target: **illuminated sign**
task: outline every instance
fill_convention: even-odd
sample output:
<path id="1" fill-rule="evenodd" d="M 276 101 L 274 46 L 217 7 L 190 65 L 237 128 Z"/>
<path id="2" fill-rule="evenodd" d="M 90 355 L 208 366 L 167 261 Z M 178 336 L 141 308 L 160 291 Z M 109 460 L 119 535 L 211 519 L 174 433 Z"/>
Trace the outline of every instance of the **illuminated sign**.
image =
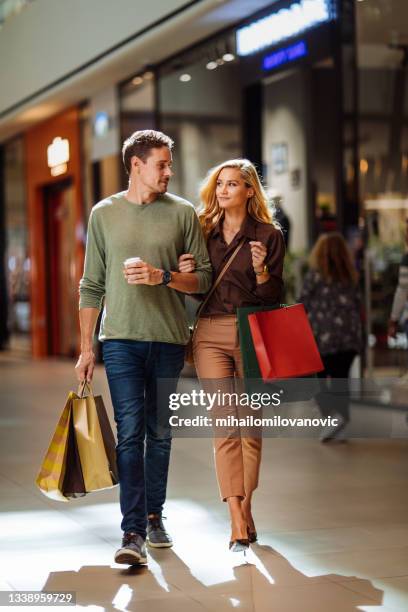
<path id="1" fill-rule="evenodd" d="M 283 8 L 276 12 L 252 23 L 237 30 L 236 36 L 237 55 L 244 56 L 251 54 L 268 47 L 295 36 L 319 24 L 329 21 L 334 18 L 334 13 L 331 0 L 301 0 L 292 4 L 287 8 Z"/>
<path id="2" fill-rule="evenodd" d="M 305 41 L 302 41 L 283 49 L 277 51 L 264 57 L 263 62 L 263 66 L 264 70 L 270 70 L 278 67 L 284 64 L 294 61 L 299 58 L 304 57 L 308 54 L 307 46 Z"/>
<path id="3" fill-rule="evenodd" d="M 62 139 L 61 137 L 57 137 L 53 139 L 53 142 L 47 148 L 47 162 L 52 176 L 58 176 L 65 173 L 67 170 L 67 164 L 70 158 L 69 147 L 69 143 L 68 139 Z"/>
<path id="4" fill-rule="evenodd" d="M 104 111 L 101 111 L 96 113 L 94 120 L 94 132 L 97 137 L 104 137 L 109 132 L 110 126 L 110 121 L 108 113 Z"/>

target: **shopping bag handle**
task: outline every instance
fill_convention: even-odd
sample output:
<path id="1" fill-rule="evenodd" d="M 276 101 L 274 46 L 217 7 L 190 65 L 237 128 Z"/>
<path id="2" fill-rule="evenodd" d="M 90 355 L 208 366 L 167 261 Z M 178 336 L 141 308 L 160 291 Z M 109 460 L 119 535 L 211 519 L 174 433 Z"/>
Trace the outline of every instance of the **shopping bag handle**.
<path id="1" fill-rule="evenodd" d="M 85 389 L 87 389 L 89 395 L 93 396 L 93 393 L 91 383 L 85 379 L 79 383 L 78 390 L 78 396 L 81 398 L 85 397 L 84 396 Z"/>

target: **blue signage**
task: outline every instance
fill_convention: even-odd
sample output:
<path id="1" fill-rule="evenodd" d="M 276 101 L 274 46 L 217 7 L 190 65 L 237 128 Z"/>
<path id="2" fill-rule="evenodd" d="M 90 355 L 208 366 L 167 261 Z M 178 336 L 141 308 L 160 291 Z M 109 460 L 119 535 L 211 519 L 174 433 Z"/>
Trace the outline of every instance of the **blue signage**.
<path id="1" fill-rule="evenodd" d="M 335 19 L 336 15 L 333 0 L 296 0 L 287 7 L 283 8 L 238 29 L 236 33 L 236 39 L 237 55 L 246 56 L 277 44 L 283 41 L 300 35 L 304 32 L 321 24 Z"/>
<path id="2" fill-rule="evenodd" d="M 301 41 L 285 48 L 269 54 L 263 58 L 263 70 L 270 70 L 278 67 L 282 65 L 296 60 L 303 57 L 307 56 L 308 50 L 307 45 L 305 41 Z"/>

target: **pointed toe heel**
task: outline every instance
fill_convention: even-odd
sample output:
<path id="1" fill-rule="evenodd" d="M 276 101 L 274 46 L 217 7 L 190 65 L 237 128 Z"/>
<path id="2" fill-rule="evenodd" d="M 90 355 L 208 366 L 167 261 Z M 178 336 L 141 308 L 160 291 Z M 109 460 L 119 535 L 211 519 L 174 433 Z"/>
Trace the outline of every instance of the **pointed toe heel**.
<path id="1" fill-rule="evenodd" d="M 246 551 L 249 547 L 249 540 L 247 539 L 237 539 L 229 542 L 229 550 L 232 552 L 246 552 Z"/>

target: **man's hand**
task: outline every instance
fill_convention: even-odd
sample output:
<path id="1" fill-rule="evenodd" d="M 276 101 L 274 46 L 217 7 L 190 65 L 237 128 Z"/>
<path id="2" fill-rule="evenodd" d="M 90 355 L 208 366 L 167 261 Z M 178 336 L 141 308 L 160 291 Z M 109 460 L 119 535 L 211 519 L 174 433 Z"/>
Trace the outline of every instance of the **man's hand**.
<path id="1" fill-rule="evenodd" d="M 163 271 L 152 266 L 146 262 L 140 261 L 124 268 L 123 270 L 124 276 L 128 283 L 128 284 L 141 285 L 158 285 L 162 283 Z"/>
<path id="2" fill-rule="evenodd" d="M 388 326 L 388 336 L 394 338 L 396 337 L 397 333 L 397 326 L 398 326 L 397 322 L 390 320 Z"/>
<path id="3" fill-rule="evenodd" d="M 194 272 L 194 271 L 196 267 L 196 262 L 193 254 L 183 254 L 179 257 L 178 262 L 178 268 L 180 273 L 187 273 Z"/>
<path id="4" fill-rule="evenodd" d="M 95 364 L 95 356 L 92 350 L 81 352 L 75 368 L 76 373 L 78 381 L 81 382 L 85 380 L 90 383 L 92 380 Z"/>

